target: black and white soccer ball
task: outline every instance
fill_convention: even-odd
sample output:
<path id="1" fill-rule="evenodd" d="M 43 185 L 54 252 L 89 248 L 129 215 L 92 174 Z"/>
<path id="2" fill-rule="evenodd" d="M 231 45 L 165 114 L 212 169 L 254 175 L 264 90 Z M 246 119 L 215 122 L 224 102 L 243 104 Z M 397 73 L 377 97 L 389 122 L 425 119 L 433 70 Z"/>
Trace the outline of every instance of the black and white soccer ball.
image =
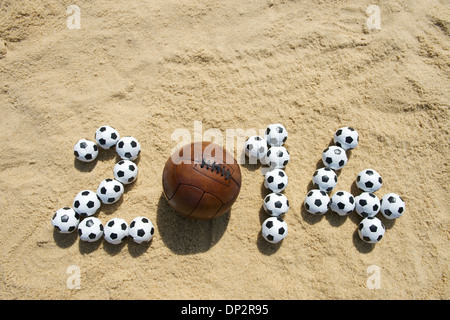
<path id="1" fill-rule="evenodd" d="M 355 197 L 355 211 L 362 217 L 373 217 L 379 212 L 380 208 L 380 201 L 378 197 L 373 193 L 369 192 L 364 192 L 359 195 Z"/>
<path id="2" fill-rule="evenodd" d="M 133 240 L 135 242 L 139 244 L 146 242 L 149 242 L 152 238 L 154 234 L 155 230 L 153 223 L 146 217 L 137 217 L 132 220 L 132 221 L 129 226 L 129 234 Z"/>
<path id="3" fill-rule="evenodd" d="M 334 141 L 336 145 L 344 149 L 345 150 L 350 150 L 356 148 L 359 142 L 359 135 L 357 131 L 351 127 L 342 127 L 335 132 L 334 137 Z"/>
<path id="4" fill-rule="evenodd" d="M 101 206 L 101 202 L 100 199 L 95 192 L 88 190 L 83 190 L 76 195 L 73 202 L 73 209 L 83 217 L 95 215 L 94 214 L 98 211 Z"/>
<path id="5" fill-rule="evenodd" d="M 289 209 L 289 201 L 285 195 L 280 193 L 279 193 L 274 192 L 269 194 L 264 198 L 263 206 L 264 210 L 271 216 L 278 217 L 282 215 L 287 213 Z"/>
<path id="6" fill-rule="evenodd" d="M 80 215 L 73 210 L 73 208 L 67 207 L 63 207 L 55 212 L 52 218 L 52 225 L 59 233 L 63 233 L 65 234 L 70 233 L 76 230 L 79 224 L 80 220 Z"/>
<path id="7" fill-rule="evenodd" d="M 124 137 L 120 139 L 117 143 L 116 147 L 116 151 L 120 158 L 124 160 L 128 160 L 133 161 L 138 157 L 141 151 L 141 146 L 139 142 L 136 138 L 129 136 L 128 137 Z"/>
<path id="8" fill-rule="evenodd" d="M 381 200 L 381 206 L 380 210 L 383 216 L 388 219 L 394 219 L 398 218 L 403 215 L 403 214 L 405 210 L 405 203 L 403 199 L 397 194 L 393 193 L 389 193 L 385 195 L 384 195 Z"/>
<path id="9" fill-rule="evenodd" d="M 264 239 L 270 243 L 277 243 L 284 239 L 288 235 L 288 230 L 286 222 L 282 219 L 278 217 L 269 217 L 263 222 L 262 227 L 262 235 Z"/>
<path id="10" fill-rule="evenodd" d="M 288 183 L 288 177 L 284 170 L 282 169 L 273 169 L 267 172 L 266 172 L 264 180 L 264 186 L 273 192 L 281 192 L 287 187 Z"/>
<path id="11" fill-rule="evenodd" d="M 105 179 L 100 183 L 96 193 L 100 199 L 102 203 L 107 204 L 111 204 L 116 202 L 120 199 L 124 192 L 124 187 L 122 183 L 114 179 Z"/>
<path id="12" fill-rule="evenodd" d="M 349 214 L 354 211 L 355 207 L 355 201 L 354 196 L 350 193 L 346 191 L 338 191 L 331 196 L 330 201 L 330 209 L 341 216 L 345 216 Z"/>
<path id="13" fill-rule="evenodd" d="M 124 219 L 118 218 L 113 218 L 106 223 L 104 227 L 104 238 L 108 243 L 115 244 L 119 244 L 123 242 L 128 237 L 129 233 L 129 227 L 127 223 Z"/>
<path id="14" fill-rule="evenodd" d="M 264 159 L 266 155 L 268 148 L 266 140 L 260 136 L 251 136 L 245 141 L 245 145 L 244 149 L 246 154 L 249 158 L 251 160 L 255 159 L 260 161 Z"/>
<path id="15" fill-rule="evenodd" d="M 282 146 L 273 146 L 268 149 L 265 160 L 265 163 L 268 165 L 273 168 L 284 168 L 288 164 L 290 159 L 290 155 L 286 148 Z"/>
<path id="16" fill-rule="evenodd" d="M 136 181 L 138 174 L 138 170 L 139 172 L 137 165 L 133 162 L 129 160 L 121 160 L 115 165 L 113 170 L 114 176 L 115 179 L 123 184 L 130 184 Z"/>
<path id="17" fill-rule="evenodd" d="M 385 233 L 385 227 L 383 223 L 378 218 L 374 217 L 365 217 L 360 223 L 358 227 L 358 234 L 362 240 L 368 243 L 376 243 L 380 241 L 383 237 Z"/>
<path id="18" fill-rule="evenodd" d="M 373 169 L 366 169 L 361 171 L 358 175 L 356 179 L 356 184 L 358 188 L 366 192 L 374 192 L 378 190 L 382 187 L 383 182 L 381 176 L 378 172 Z"/>
<path id="19" fill-rule="evenodd" d="M 81 240 L 89 242 L 94 242 L 98 240 L 103 236 L 104 232 L 104 228 L 102 223 L 99 218 L 93 217 L 90 217 L 83 219 L 78 226 L 78 233 Z"/>
<path id="20" fill-rule="evenodd" d="M 108 125 L 104 125 L 106 126 L 99 127 L 96 131 L 95 135 L 95 139 L 98 144 L 98 145 L 104 149 L 109 149 L 114 146 L 116 145 L 120 138 L 118 131 L 114 128 Z"/>
<path id="21" fill-rule="evenodd" d="M 283 124 L 277 123 L 273 123 L 275 124 L 271 124 L 266 128 L 264 137 L 267 142 L 270 146 L 282 146 L 286 141 L 288 137 L 288 133 L 286 129 Z"/>
<path id="22" fill-rule="evenodd" d="M 74 156 L 79 160 L 83 162 L 91 162 L 95 160 L 97 158 L 98 154 L 98 147 L 96 143 L 90 140 L 84 139 L 80 139 L 75 145 L 73 149 Z"/>
<path id="23" fill-rule="evenodd" d="M 331 169 L 327 167 L 323 168 L 320 168 L 315 171 L 313 175 L 313 184 L 317 186 L 318 188 L 319 189 L 327 192 L 331 192 L 334 188 L 336 185 L 338 181 L 336 173 Z"/>
<path id="24" fill-rule="evenodd" d="M 344 167 L 348 160 L 348 158 L 346 154 L 346 152 L 343 148 L 336 146 L 330 146 L 324 150 L 322 154 L 322 160 L 324 165 L 329 168 L 334 170 L 338 170 Z"/>
<path id="25" fill-rule="evenodd" d="M 306 209 L 309 213 L 317 215 L 321 215 L 328 211 L 330 202 L 330 199 L 328 195 L 325 191 L 318 189 L 311 189 L 307 194 L 304 203 Z"/>

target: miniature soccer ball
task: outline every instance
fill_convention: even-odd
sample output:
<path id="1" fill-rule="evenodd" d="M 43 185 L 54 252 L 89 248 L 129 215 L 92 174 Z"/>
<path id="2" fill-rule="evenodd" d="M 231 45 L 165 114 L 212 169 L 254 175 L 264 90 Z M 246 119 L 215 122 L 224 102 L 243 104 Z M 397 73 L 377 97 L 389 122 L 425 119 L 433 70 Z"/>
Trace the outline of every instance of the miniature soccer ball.
<path id="1" fill-rule="evenodd" d="M 117 202 L 123 194 L 124 192 L 124 188 L 123 184 L 116 180 L 112 179 L 104 179 L 100 184 L 96 192 L 102 203 L 107 204 L 111 204 Z"/>
<path id="2" fill-rule="evenodd" d="M 350 193 L 346 191 L 338 191 L 332 195 L 330 199 L 330 209 L 341 216 L 345 216 L 351 213 L 355 208 L 355 201 L 354 196 Z"/>
<path id="3" fill-rule="evenodd" d="M 133 162 L 128 160 L 121 160 L 115 165 L 113 170 L 115 179 L 123 184 L 130 184 L 137 180 L 138 173 L 138 169 L 137 165 Z"/>
<path id="4" fill-rule="evenodd" d="M 285 221 L 278 217 L 269 217 L 263 222 L 262 227 L 262 235 L 265 240 L 271 243 L 277 243 L 284 239 L 287 235 L 288 231 L 287 225 Z"/>
<path id="5" fill-rule="evenodd" d="M 270 167 L 275 168 L 283 168 L 288 164 L 290 157 L 290 155 L 286 148 L 282 146 L 271 146 L 267 152 L 265 161 Z"/>
<path id="6" fill-rule="evenodd" d="M 372 169 L 366 169 L 361 171 L 358 175 L 356 179 L 356 184 L 358 188 L 366 192 L 374 192 L 380 189 L 382 185 L 382 179 L 379 173 L 376 171 Z"/>
<path id="7" fill-rule="evenodd" d="M 319 215 L 323 214 L 328 211 L 330 202 L 330 198 L 326 192 L 318 189 L 313 189 L 308 192 L 304 204 L 307 211 L 312 214 Z"/>
<path id="8" fill-rule="evenodd" d="M 81 221 L 78 227 L 78 233 L 81 240 L 89 242 L 94 242 L 98 240 L 103 236 L 104 232 L 104 228 L 102 223 L 99 218 L 92 217 L 88 217 L 90 218 L 86 218 Z"/>
<path id="9" fill-rule="evenodd" d="M 96 142 L 104 149 L 109 149 L 114 146 L 116 145 L 120 138 L 120 136 L 117 130 L 110 126 L 106 125 L 101 127 L 96 130 L 95 137 Z"/>
<path id="10" fill-rule="evenodd" d="M 280 193 L 274 193 L 276 192 L 268 194 L 264 199 L 263 206 L 263 207 L 266 212 L 270 215 L 276 217 L 280 216 L 288 212 L 289 208 L 289 202 L 286 196 Z"/>
<path id="11" fill-rule="evenodd" d="M 381 206 L 380 210 L 383 216 L 388 219 L 395 219 L 400 217 L 404 213 L 405 207 L 405 203 L 403 199 L 397 194 L 393 193 L 389 193 L 385 195 L 384 195 L 381 200 Z"/>
<path id="12" fill-rule="evenodd" d="M 265 174 L 264 185 L 265 187 L 269 189 L 273 192 L 281 192 L 287 187 L 288 183 L 288 177 L 284 170 L 280 169 L 274 169 L 269 171 Z"/>
<path id="13" fill-rule="evenodd" d="M 148 218 L 144 217 L 138 217 L 134 219 L 133 219 L 129 226 L 129 234 L 133 240 L 135 242 L 139 244 L 143 243 L 144 242 L 149 242 L 152 238 L 155 230 L 153 224 Z"/>
<path id="14" fill-rule="evenodd" d="M 265 158 L 268 148 L 266 140 L 259 136 L 250 136 L 245 142 L 245 152 L 247 156 L 251 159 L 254 159 L 261 160 Z"/>
<path id="15" fill-rule="evenodd" d="M 106 241 L 112 244 L 119 244 L 125 240 L 128 237 L 129 233 L 129 229 L 128 225 L 125 220 L 118 218 L 114 218 L 109 221 L 106 224 L 104 228 L 104 237 Z"/>
<path id="16" fill-rule="evenodd" d="M 120 157 L 121 159 L 126 160 L 134 161 L 139 155 L 141 150 L 141 146 L 137 139 L 133 137 L 122 137 L 117 143 L 116 147 L 116 151 Z"/>
<path id="17" fill-rule="evenodd" d="M 74 199 L 73 206 L 75 212 L 79 213 L 82 217 L 91 216 L 95 214 L 101 206 L 101 202 L 99 198 L 95 192 L 88 190 L 84 190 L 79 192 Z"/>
<path id="18" fill-rule="evenodd" d="M 322 156 L 322 160 L 324 165 L 329 168 L 334 170 L 338 170 L 345 166 L 348 160 L 346 153 L 346 152 L 343 148 L 336 146 L 330 146 L 323 151 Z"/>
<path id="19" fill-rule="evenodd" d="M 283 125 L 279 123 L 274 123 L 276 124 L 271 124 L 266 128 L 265 133 L 265 139 L 270 146 L 281 146 L 284 144 L 288 137 L 288 133 L 286 129 Z"/>
<path id="20" fill-rule="evenodd" d="M 360 223 L 358 227 L 358 234 L 362 240 L 368 243 L 376 243 L 380 241 L 383 237 L 385 233 L 385 227 L 383 223 L 378 218 L 374 217 L 365 217 Z"/>
<path id="21" fill-rule="evenodd" d="M 59 233 L 63 233 L 65 234 L 70 233 L 77 229 L 80 221 L 80 215 L 71 208 L 69 207 L 65 207 L 56 211 L 52 218 L 52 225 Z"/>
<path id="22" fill-rule="evenodd" d="M 378 197 L 373 193 L 369 192 L 364 192 L 359 195 L 355 197 L 355 209 L 358 214 L 362 217 L 372 217 L 376 215 L 379 211 L 380 209 L 380 201 Z"/>
<path id="23" fill-rule="evenodd" d="M 75 158 L 83 162 L 91 162 L 95 160 L 97 158 L 98 154 L 98 147 L 96 143 L 92 141 L 84 139 L 80 139 L 75 145 L 73 150 Z"/>
<path id="24" fill-rule="evenodd" d="M 358 145 L 359 141 L 359 136 L 358 132 L 354 129 L 350 127 L 342 127 L 335 132 L 334 137 L 334 141 L 336 145 L 344 149 L 345 150 L 349 150 L 353 149 Z"/>
<path id="25" fill-rule="evenodd" d="M 332 191 L 333 189 L 336 185 L 338 180 L 337 181 L 337 176 L 335 172 L 331 169 L 326 167 L 325 168 L 321 168 L 317 169 L 313 175 L 313 184 L 317 186 L 318 188 L 319 189 L 328 192 Z"/>

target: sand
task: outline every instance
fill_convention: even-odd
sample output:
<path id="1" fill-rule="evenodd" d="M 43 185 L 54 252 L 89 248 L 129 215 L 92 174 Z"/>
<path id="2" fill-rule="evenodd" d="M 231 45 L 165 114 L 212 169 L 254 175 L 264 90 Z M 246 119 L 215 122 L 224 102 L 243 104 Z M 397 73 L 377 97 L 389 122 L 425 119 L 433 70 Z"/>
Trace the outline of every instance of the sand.
<path id="1" fill-rule="evenodd" d="M 2 1 L 0 9 L 0 190 L 0 299 L 449 299 L 449 103 L 450 99 L 449 8 L 447 1 L 290 1 L 286 0 L 218 1 L 207 0 L 101 1 Z M 267 194 L 259 165 L 242 164 L 242 190 L 230 213 L 211 221 L 190 221 L 172 212 L 162 193 L 161 174 L 166 160 L 179 141 L 171 136 L 177 130 L 188 130 L 194 140 L 194 121 L 202 122 L 201 134 L 212 128 L 224 134 L 229 129 L 263 130 L 269 123 L 280 122 L 290 131 L 286 146 L 292 157 L 286 169 L 290 181 L 285 193 L 292 207 L 285 217 L 290 232 L 281 244 L 271 245 L 261 237 L 261 223 L 267 216 L 262 209 L 262 198 Z M 96 190 L 100 181 L 111 176 L 117 158 L 113 150 L 101 152 L 97 161 L 86 165 L 74 160 L 72 148 L 79 138 L 93 139 L 95 130 L 104 123 L 114 126 L 122 136 L 133 135 L 143 146 L 139 162 L 140 176 L 116 205 L 103 206 L 96 216 L 105 222 L 116 216 L 130 222 L 135 216 L 148 216 L 156 226 L 155 236 L 149 245 L 138 245 L 128 241 L 118 247 L 102 241 L 91 244 L 80 241 L 75 233 L 68 235 L 55 233 L 50 221 L 56 209 L 71 205 L 76 194 L 83 189 Z M 355 213 L 343 218 L 331 212 L 316 217 L 306 212 L 303 203 L 315 170 L 322 166 L 321 153 L 332 141 L 333 133 L 342 126 L 352 126 L 360 132 L 360 145 L 350 153 L 348 164 L 339 172 L 337 189 L 359 193 L 354 183 L 357 173 L 369 167 L 381 173 L 384 183 L 377 196 L 394 191 L 406 200 L 406 214 L 393 222 L 380 217 L 387 227 L 384 239 L 374 246 L 360 241 L 356 229 L 361 218 Z M 68 29 L 66 8 L 75 3 L 81 9 L 81 29 Z M 369 29 L 367 8 L 374 4 L 380 6 L 381 29 Z M 243 146 L 235 144 L 236 158 Z"/>

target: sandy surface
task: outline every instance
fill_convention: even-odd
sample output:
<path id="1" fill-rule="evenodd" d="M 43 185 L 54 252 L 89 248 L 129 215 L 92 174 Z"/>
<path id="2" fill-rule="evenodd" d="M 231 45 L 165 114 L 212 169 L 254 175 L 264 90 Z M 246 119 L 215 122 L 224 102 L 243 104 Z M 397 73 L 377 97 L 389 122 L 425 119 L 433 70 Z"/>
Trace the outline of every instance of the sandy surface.
<path id="1" fill-rule="evenodd" d="M 444 1 L 343 1 L 233 0 L 75 1 L 81 9 L 81 29 L 68 30 L 66 9 L 73 1 L 4 0 L 0 4 L 0 228 L 0 299 L 418 299 L 449 299 L 449 98 L 450 78 L 449 34 L 450 8 Z M 285 218 L 290 235 L 279 245 L 267 244 L 259 232 L 266 215 L 261 208 L 265 191 L 259 165 L 242 165 L 242 191 L 230 213 L 211 221 L 189 221 L 172 212 L 162 194 L 161 176 L 165 161 L 178 142 L 171 139 L 176 128 L 194 132 L 194 121 L 202 121 L 202 130 L 263 129 L 272 122 L 282 122 L 290 133 L 286 145 L 292 157 L 286 171 L 291 181 L 285 192 L 292 206 Z M 71 204 L 76 194 L 83 189 L 95 190 L 101 180 L 111 176 L 116 157 L 113 151 L 100 153 L 98 160 L 88 165 L 74 161 L 72 149 L 78 138 L 92 139 L 96 128 L 104 124 L 112 125 L 123 135 L 134 135 L 142 144 L 139 181 L 128 187 L 120 203 L 103 207 L 97 215 L 104 223 L 115 216 L 130 221 L 137 216 L 148 216 L 157 228 L 151 244 L 138 246 L 129 241 L 118 247 L 102 241 L 92 244 L 81 242 L 76 234 L 62 235 L 54 232 L 50 222 L 55 210 Z M 387 228 L 385 238 L 375 246 L 361 242 L 355 230 L 360 220 L 356 213 L 342 218 L 330 212 L 316 218 L 303 209 L 304 196 L 311 187 L 312 174 L 321 164 L 321 153 L 330 143 L 335 129 L 349 125 L 360 131 L 360 143 L 340 173 L 337 188 L 357 193 L 354 181 L 359 171 L 371 167 L 381 173 L 385 183 L 376 195 L 394 192 L 406 199 L 407 212 L 395 222 L 382 219 Z M 366 8 L 373 3 L 381 8 L 381 30 L 368 30 Z M 373 264 L 379 268 L 380 289 L 370 289 L 366 284 L 373 274 Z M 80 271 L 80 289 L 70 289 L 71 273 L 70 265 Z"/>

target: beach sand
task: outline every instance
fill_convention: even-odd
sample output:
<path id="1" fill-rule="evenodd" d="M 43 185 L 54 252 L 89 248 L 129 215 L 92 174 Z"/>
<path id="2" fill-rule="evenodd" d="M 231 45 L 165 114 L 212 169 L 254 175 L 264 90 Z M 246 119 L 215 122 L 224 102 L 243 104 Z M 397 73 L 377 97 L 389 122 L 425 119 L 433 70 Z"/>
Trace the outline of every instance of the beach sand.
<path id="1" fill-rule="evenodd" d="M 99 1 L 4 0 L 0 9 L 0 226 L 0 299 L 449 299 L 449 126 L 450 76 L 449 32 L 450 10 L 444 1 L 290 1 L 286 0 L 218 1 L 207 0 Z M 191 221 L 173 212 L 162 194 L 161 176 L 165 162 L 178 142 L 171 134 L 184 129 L 193 136 L 198 120 L 203 134 L 210 129 L 224 133 L 228 130 L 264 130 L 269 123 L 283 123 L 290 134 L 286 144 L 292 158 L 286 169 L 290 182 L 285 191 L 291 206 L 285 217 L 289 229 L 287 238 L 273 246 L 261 237 L 261 223 L 268 217 L 262 208 L 262 199 L 267 193 L 259 165 L 242 164 L 242 190 L 230 213 L 210 221 Z M 50 219 L 58 208 L 71 205 L 76 194 L 83 189 L 96 190 L 100 181 L 111 176 L 117 158 L 114 150 L 101 150 L 97 161 L 87 164 L 74 161 L 73 146 L 81 138 L 93 139 L 96 128 L 106 124 L 115 127 L 122 136 L 135 136 L 142 145 L 139 180 L 126 188 L 121 202 L 103 206 L 97 216 L 104 223 L 115 216 L 129 221 L 138 216 L 147 216 L 155 223 L 156 233 L 149 245 L 138 245 L 129 240 L 117 247 L 102 241 L 87 243 L 80 241 L 76 233 L 65 235 L 54 232 Z M 303 203 L 315 170 L 322 166 L 321 153 L 332 141 L 334 131 L 343 126 L 352 126 L 360 133 L 360 142 L 339 174 L 336 189 L 359 193 L 354 182 L 359 171 L 371 167 L 381 173 L 384 183 L 377 196 L 392 192 L 400 194 L 406 202 L 406 213 L 393 222 L 379 216 L 386 226 L 385 238 L 374 246 L 361 241 L 356 231 L 361 218 L 355 213 L 343 218 L 332 212 L 316 217 L 305 211 Z M 381 29 L 371 29 L 367 24 L 369 5 L 380 6 Z M 81 10 L 80 29 L 68 29 L 66 22 L 74 13 L 66 9 L 75 3 Z M 243 146 L 236 143 L 235 154 L 238 159 Z"/>

